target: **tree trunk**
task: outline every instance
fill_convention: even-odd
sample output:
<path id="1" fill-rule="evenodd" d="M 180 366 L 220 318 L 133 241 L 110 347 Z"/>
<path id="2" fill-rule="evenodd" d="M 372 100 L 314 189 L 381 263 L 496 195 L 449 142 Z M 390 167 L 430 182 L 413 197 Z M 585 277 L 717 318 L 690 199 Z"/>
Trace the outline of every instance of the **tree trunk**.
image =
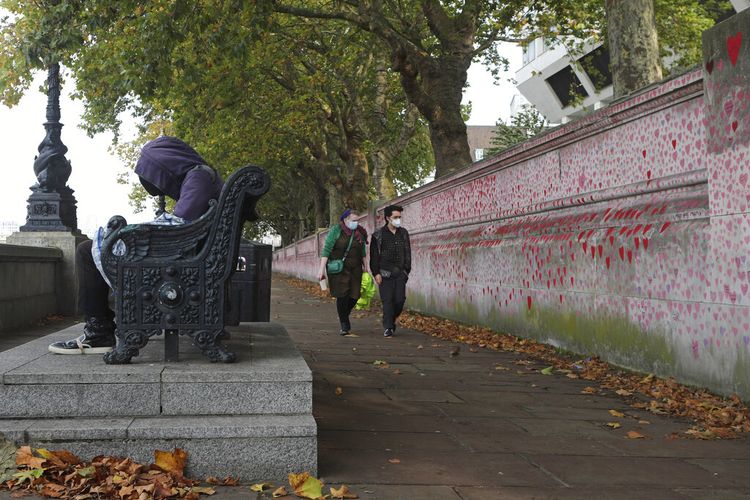
<path id="1" fill-rule="evenodd" d="M 342 198 L 340 189 L 332 183 L 327 186 L 328 191 L 329 211 L 329 225 L 332 226 L 339 222 L 339 218 L 344 209 L 344 204 Z"/>
<path id="2" fill-rule="evenodd" d="M 315 188 L 314 202 L 315 218 L 315 230 L 325 227 L 326 219 L 325 219 L 327 191 L 326 188 L 316 183 Z"/>
<path id="3" fill-rule="evenodd" d="M 429 121 L 430 138 L 435 160 L 435 178 L 439 178 L 457 171 L 471 164 L 471 158 L 468 143 L 468 139 L 466 126 L 461 116 L 459 107 L 456 114 L 456 110 L 440 110 L 440 114 L 453 115 L 444 119 Z"/>
<path id="4" fill-rule="evenodd" d="M 350 146 L 348 152 L 350 160 L 349 163 L 350 172 L 349 185 L 344 200 L 346 207 L 361 213 L 367 209 L 369 198 L 369 165 L 363 149 L 357 144 L 353 146 L 351 138 L 349 142 Z"/>
<path id="5" fill-rule="evenodd" d="M 466 126 L 461 113 L 461 102 L 463 95 L 463 88 L 466 83 L 468 68 L 471 62 L 470 52 L 445 57 L 440 60 L 429 59 L 407 54 L 405 51 L 395 51 L 393 55 L 393 68 L 401 74 L 402 86 L 410 102 L 414 104 L 428 123 L 436 170 L 435 177 L 439 178 L 457 171 L 471 164 Z"/>
<path id="6" fill-rule="evenodd" d="M 662 75 L 655 18 L 654 0 L 605 0 L 611 71 L 613 76 L 614 94 L 615 98 L 625 95 L 662 79 Z"/>
<path id="7" fill-rule="evenodd" d="M 388 166 L 388 158 L 386 153 L 381 147 L 372 153 L 373 173 L 373 183 L 375 187 L 377 199 L 380 200 L 389 200 L 395 198 L 396 194 L 396 190 L 394 185 L 387 172 Z"/>

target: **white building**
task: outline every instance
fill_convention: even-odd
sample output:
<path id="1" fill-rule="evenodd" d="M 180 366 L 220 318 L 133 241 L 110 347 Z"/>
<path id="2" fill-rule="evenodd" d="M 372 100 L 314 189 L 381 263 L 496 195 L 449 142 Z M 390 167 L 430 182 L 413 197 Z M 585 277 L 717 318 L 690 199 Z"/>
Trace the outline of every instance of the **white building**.
<path id="1" fill-rule="evenodd" d="M 597 109 L 613 99 L 612 78 L 608 68 L 609 58 L 608 52 L 601 43 L 595 44 L 584 44 L 581 51 L 582 56 L 573 58 L 564 43 L 538 38 L 523 48 L 523 65 L 516 73 L 517 88 L 526 99 L 551 123 L 564 123 L 593 109 Z"/>
<path id="2" fill-rule="evenodd" d="M 608 67 L 609 63 L 609 53 L 602 43 L 584 44 L 573 56 L 562 41 L 538 38 L 523 48 L 522 66 L 516 73 L 517 88 L 526 99 L 551 123 L 564 123 L 605 105 L 613 99 L 612 77 Z M 730 0 L 736 12 L 750 8 L 750 0 Z"/>

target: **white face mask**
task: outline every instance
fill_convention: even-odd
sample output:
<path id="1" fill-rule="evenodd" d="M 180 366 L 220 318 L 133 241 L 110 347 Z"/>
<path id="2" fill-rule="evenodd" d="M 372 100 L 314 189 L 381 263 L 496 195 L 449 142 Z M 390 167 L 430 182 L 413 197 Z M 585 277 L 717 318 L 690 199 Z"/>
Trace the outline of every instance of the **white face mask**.
<path id="1" fill-rule="evenodd" d="M 394 227 L 399 228 L 401 225 L 401 218 L 394 218 L 390 220 L 392 221 L 391 222 Z"/>
<path id="2" fill-rule="evenodd" d="M 351 230 L 356 230 L 358 227 L 358 221 L 347 221 L 346 224 L 347 228 L 348 228 Z"/>

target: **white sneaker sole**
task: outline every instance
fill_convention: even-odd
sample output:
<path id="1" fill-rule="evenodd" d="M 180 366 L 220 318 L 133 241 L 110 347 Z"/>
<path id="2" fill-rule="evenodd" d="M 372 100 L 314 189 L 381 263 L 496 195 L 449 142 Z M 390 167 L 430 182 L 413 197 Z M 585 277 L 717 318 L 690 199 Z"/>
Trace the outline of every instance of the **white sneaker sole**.
<path id="1" fill-rule="evenodd" d="M 104 354 L 113 351 L 114 347 L 95 347 L 80 349 L 66 349 L 55 347 L 51 345 L 48 348 L 49 352 L 57 354 L 70 355 Z"/>

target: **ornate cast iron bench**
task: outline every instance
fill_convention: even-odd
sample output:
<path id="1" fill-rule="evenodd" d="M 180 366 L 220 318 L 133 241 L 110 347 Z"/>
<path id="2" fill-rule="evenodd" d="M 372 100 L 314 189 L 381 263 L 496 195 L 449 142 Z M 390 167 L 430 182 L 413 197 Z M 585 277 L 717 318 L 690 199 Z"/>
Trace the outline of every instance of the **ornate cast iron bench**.
<path id="1" fill-rule="evenodd" d="M 154 335 L 165 333 L 165 361 L 178 361 L 178 335 L 188 335 L 211 361 L 233 362 L 236 356 L 221 345 L 220 338 L 224 333 L 224 316 L 230 279 L 235 267 L 244 222 L 258 220 L 255 210 L 257 200 L 270 189 L 270 179 L 263 169 L 249 165 L 232 174 L 226 182 L 218 201 L 212 201 L 209 210 L 200 218 L 190 223 L 176 226 L 152 225 L 128 225 L 122 216 L 113 216 L 108 223 L 108 232 L 102 243 L 102 267 L 114 288 L 117 347 L 103 358 L 107 364 L 129 363 Z M 117 256 L 111 251 L 118 248 Z"/>

